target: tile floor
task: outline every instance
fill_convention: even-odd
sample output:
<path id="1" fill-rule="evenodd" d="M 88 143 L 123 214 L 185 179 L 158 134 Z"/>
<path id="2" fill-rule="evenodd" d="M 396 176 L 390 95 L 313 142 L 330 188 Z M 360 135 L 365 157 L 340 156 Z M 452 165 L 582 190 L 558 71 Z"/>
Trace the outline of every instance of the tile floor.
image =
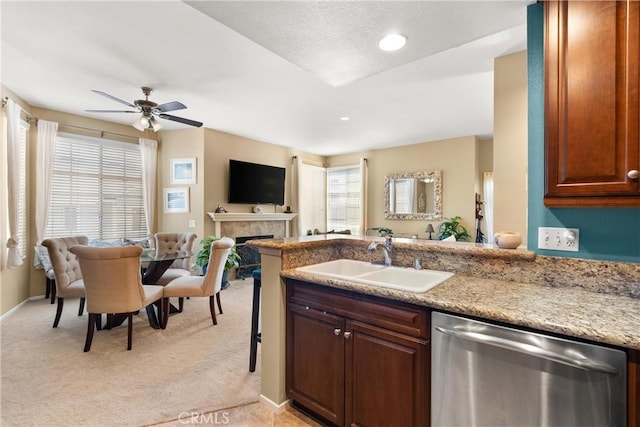
<path id="1" fill-rule="evenodd" d="M 219 426 L 236 427 L 320 427 L 322 425 L 294 408 L 289 408 L 281 413 L 275 414 L 262 403 L 254 403 L 226 409 L 210 413 L 200 414 L 195 414 L 191 417 L 186 414 L 181 419 L 165 423 L 155 425 L 155 427 Z"/>

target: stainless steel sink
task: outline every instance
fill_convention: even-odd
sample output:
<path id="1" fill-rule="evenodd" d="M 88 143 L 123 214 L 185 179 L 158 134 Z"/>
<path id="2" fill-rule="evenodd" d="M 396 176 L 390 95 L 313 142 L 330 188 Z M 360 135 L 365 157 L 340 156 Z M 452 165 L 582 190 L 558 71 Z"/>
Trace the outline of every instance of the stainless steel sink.
<path id="1" fill-rule="evenodd" d="M 377 286 L 419 293 L 425 292 L 433 288 L 454 275 L 454 273 L 427 269 L 417 270 L 410 268 L 387 266 L 361 261 L 346 259 L 332 261 L 300 267 L 295 270 L 321 276 Z"/>

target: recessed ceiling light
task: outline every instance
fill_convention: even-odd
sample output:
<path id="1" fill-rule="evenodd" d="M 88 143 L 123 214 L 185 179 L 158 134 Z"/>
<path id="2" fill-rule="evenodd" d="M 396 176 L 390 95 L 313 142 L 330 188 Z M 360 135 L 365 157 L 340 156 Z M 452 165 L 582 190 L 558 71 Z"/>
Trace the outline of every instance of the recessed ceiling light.
<path id="1" fill-rule="evenodd" d="M 406 44 L 407 38 L 400 34 L 389 34 L 380 40 L 379 44 L 379 48 L 385 51 L 393 51 L 397 50 L 401 48 Z"/>
<path id="2" fill-rule="evenodd" d="M 350 119 L 350 117 L 346 116 L 340 117 L 340 120 L 343 121 L 349 121 Z"/>

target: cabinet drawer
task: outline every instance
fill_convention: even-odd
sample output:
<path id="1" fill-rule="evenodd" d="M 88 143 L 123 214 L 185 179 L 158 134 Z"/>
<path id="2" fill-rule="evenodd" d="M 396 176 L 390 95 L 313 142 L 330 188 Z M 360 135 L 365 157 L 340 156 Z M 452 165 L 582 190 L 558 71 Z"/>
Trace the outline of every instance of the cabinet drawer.
<path id="1" fill-rule="evenodd" d="M 287 297 L 289 302 L 332 313 L 350 319 L 356 320 L 415 337 L 427 339 L 429 334 L 429 317 L 427 308 L 421 307 L 401 302 L 339 289 L 332 288 L 291 279 L 287 279 Z"/>

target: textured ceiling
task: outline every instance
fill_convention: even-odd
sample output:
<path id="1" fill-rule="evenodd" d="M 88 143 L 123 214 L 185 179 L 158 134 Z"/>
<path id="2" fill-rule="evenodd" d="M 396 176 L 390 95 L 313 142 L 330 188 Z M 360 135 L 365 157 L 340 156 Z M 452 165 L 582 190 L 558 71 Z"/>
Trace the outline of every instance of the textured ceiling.
<path id="1" fill-rule="evenodd" d="M 323 155 L 339 154 L 469 135 L 490 135 L 493 131 L 493 58 L 526 48 L 526 6 L 531 1 L 403 2 L 271 2 L 185 2 L 173 1 L 22 1 L 0 1 L 2 84 L 31 105 L 126 124 L 133 123 L 132 115 L 87 113 L 85 109 L 119 109 L 122 105 L 90 92 L 93 88 L 128 101 L 142 98 L 141 85 L 156 89 L 150 98 L 157 103 L 180 101 L 189 107 L 174 114 L 203 122 L 205 127 Z M 379 38 L 391 31 L 399 31 L 409 38 L 405 49 L 387 54 L 377 49 Z M 162 120 L 165 129 L 182 129 L 188 126 Z M 339 121 L 340 116 L 351 116 L 348 122 Z"/>
<path id="2" fill-rule="evenodd" d="M 189 1 L 190 5 L 333 86 L 341 86 L 428 56 L 522 24 L 523 2 L 457 1 L 376 1 L 350 2 L 328 1 L 309 2 L 301 1 L 270 2 L 258 1 L 234 2 L 215 2 Z M 409 37 L 408 45 L 400 52 L 390 53 L 378 50 L 377 43 L 385 34 L 400 33 Z"/>

